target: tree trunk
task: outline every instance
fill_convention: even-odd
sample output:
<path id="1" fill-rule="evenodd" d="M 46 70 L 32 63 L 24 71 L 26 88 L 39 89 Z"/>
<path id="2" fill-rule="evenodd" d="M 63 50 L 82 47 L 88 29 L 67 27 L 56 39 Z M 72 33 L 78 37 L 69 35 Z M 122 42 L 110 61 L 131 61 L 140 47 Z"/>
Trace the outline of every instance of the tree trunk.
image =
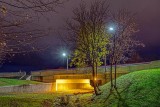
<path id="1" fill-rule="evenodd" d="M 113 66 L 111 61 L 110 66 L 110 77 L 111 87 L 111 91 L 113 86 L 113 85 L 112 72 L 112 68 Z"/>
<path id="2" fill-rule="evenodd" d="M 98 68 L 98 65 L 96 61 L 96 78 L 95 76 L 96 80 L 96 86 L 98 90 L 98 94 L 99 92 L 100 91 L 101 91 L 99 87 L 99 85 L 97 81 Z"/>
<path id="3" fill-rule="evenodd" d="M 105 72 L 106 74 L 106 56 L 105 54 L 104 60 Z"/>
<path id="4" fill-rule="evenodd" d="M 115 81 L 114 86 L 116 89 L 116 79 L 117 67 L 117 62 L 115 60 L 115 69 L 114 67 L 115 71 L 115 75 L 114 73 L 115 80 L 114 83 Z"/>
<path id="5" fill-rule="evenodd" d="M 96 95 L 98 95 L 98 91 L 97 91 L 95 78 L 96 76 L 95 72 L 95 68 L 96 67 L 92 66 L 92 70 L 93 82 L 93 86 L 95 94 Z"/>

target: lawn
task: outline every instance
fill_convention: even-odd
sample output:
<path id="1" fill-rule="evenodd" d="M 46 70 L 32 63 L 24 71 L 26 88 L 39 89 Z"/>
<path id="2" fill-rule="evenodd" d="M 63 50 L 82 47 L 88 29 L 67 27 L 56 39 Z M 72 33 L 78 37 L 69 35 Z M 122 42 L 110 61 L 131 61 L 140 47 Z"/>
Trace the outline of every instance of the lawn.
<path id="1" fill-rule="evenodd" d="M 61 93 L 62 92 L 56 93 L 57 92 L 53 93 L 35 93 L 13 94 L 0 94 L 0 107 L 77 107 L 76 104 L 82 105 L 81 104 L 82 101 L 86 102 L 84 101 L 93 95 L 91 94 L 74 94 L 69 92 Z"/>
<path id="2" fill-rule="evenodd" d="M 0 78 L 0 86 L 6 86 L 15 85 L 19 85 L 32 84 L 37 84 L 41 82 L 32 81 L 24 80 L 10 79 L 4 78 Z"/>
<path id="3" fill-rule="evenodd" d="M 117 106 L 122 107 L 159 107 L 160 103 L 160 69 L 150 69 L 148 70 L 143 70 L 130 73 L 120 77 L 117 80 L 117 92 L 115 89 L 110 95 L 110 83 L 108 83 L 101 87 L 101 89 L 103 93 L 95 98 L 93 102 L 85 105 L 89 107 L 119 107 Z"/>
<path id="4" fill-rule="evenodd" d="M 9 107 L 38 107 L 159 107 L 160 103 L 160 74 L 160 69 L 151 69 L 147 70 L 143 70 L 130 73 L 122 76 L 117 79 L 117 91 L 115 90 L 114 89 L 110 95 L 110 83 L 108 83 L 100 87 L 102 92 L 102 94 L 98 96 L 93 95 L 92 93 L 84 94 L 63 93 L 47 93 L 21 94 L 15 94 L 1 95 L 0 98 L 0 106 Z"/>

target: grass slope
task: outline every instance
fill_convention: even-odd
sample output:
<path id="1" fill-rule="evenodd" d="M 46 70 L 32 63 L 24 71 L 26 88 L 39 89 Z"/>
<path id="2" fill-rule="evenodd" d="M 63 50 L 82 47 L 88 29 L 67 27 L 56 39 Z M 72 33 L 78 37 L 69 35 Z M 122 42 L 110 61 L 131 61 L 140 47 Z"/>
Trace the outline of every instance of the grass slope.
<path id="1" fill-rule="evenodd" d="M 103 93 L 101 95 L 97 96 L 96 97 L 91 94 L 77 94 L 79 95 L 69 94 L 65 93 L 65 94 L 54 93 L 26 94 L 12 94 L 4 95 L 0 96 L 0 106 L 9 107 L 13 106 L 14 107 L 159 107 L 160 103 L 160 69 L 152 69 L 150 70 L 145 70 L 133 72 L 122 76 L 117 79 L 117 85 L 118 89 L 113 91 L 112 94 L 108 94 L 110 93 L 110 83 L 108 83 L 101 87 L 101 89 Z M 59 97 L 67 95 L 66 94 L 70 96 L 69 104 L 61 106 L 57 106 L 57 104 L 55 103 L 61 104 L 59 103 L 64 104 L 60 101 Z"/>
<path id="2" fill-rule="evenodd" d="M 86 106 L 97 107 L 159 107 L 160 105 L 160 69 L 151 69 L 149 70 L 144 70 L 131 73 L 128 74 L 120 77 L 120 78 L 117 79 L 117 92 L 115 89 L 110 95 L 110 83 L 108 83 L 105 85 L 101 87 L 102 93 L 103 91 L 102 95 L 97 96 L 93 102 L 89 105 Z"/>
<path id="3" fill-rule="evenodd" d="M 22 80 L 12 79 L 0 78 L 0 86 L 4 86 L 17 85 L 31 84 L 36 84 L 40 82 L 32 81 Z"/>

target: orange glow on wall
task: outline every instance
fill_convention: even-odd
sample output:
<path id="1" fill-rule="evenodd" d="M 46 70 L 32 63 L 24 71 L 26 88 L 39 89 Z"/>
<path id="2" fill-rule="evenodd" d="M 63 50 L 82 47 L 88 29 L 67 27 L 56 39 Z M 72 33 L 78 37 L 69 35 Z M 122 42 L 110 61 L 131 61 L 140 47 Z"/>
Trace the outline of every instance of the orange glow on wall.
<path id="1" fill-rule="evenodd" d="M 73 89 L 92 89 L 91 85 L 90 84 L 90 79 L 56 79 L 56 91 L 63 91 Z"/>

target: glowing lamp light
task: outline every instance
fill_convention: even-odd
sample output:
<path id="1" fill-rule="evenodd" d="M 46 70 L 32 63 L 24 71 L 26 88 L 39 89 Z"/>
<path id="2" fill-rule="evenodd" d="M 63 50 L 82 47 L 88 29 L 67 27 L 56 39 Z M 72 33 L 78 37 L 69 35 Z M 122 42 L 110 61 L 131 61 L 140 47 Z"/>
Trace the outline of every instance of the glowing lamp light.
<path id="1" fill-rule="evenodd" d="M 66 63 L 67 67 L 67 71 L 68 69 L 68 57 L 69 57 L 68 53 L 63 52 L 62 55 L 64 57 L 67 59 L 67 65 Z"/>
<path id="2" fill-rule="evenodd" d="M 63 55 L 65 58 L 66 54 L 67 53 L 62 53 L 62 57 Z"/>
<path id="3" fill-rule="evenodd" d="M 112 31 L 115 29 L 113 27 L 109 27 L 109 30 Z"/>

